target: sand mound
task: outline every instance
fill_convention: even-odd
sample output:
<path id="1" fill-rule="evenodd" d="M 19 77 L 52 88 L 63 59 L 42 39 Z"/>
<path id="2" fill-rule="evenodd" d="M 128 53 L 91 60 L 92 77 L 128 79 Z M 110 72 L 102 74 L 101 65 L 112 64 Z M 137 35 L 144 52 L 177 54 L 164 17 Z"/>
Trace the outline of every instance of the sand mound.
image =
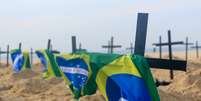
<path id="1" fill-rule="evenodd" d="M 32 70 L 27 70 L 23 71 L 18 74 L 13 74 L 12 69 L 11 67 L 1 67 L 0 70 L 0 101 L 74 101 L 73 96 L 69 88 L 67 87 L 62 79 L 58 79 L 54 78 L 50 79 L 43 79 L 42 76 L 42 66 L 40 63 L 36 63 L 33 67 Z M 171 84 L 167 86 L 159 87 L 159 92 L 161 100 L 162 101 L 201 101 L 201 63 L 199 59 L 194 59 L 196 60 L 190 60 L 188 63 L 188 69 L 186 73 L 184 72 L 175 72 L 175 78 Z M 80 101 L 105 101 L 103 96 L 97 90 L 97 93 L 91 96 L 86 96 L 81 98 Z M 164 80 L 169 80 L 169 71 L 157 70 L 156 71 L 155 69 L 151 71 L 153 72 L 155 77 Z M 173 57 L 178 59 L 180 59 L 177 57 Z"/>
<path id="2" fill-rule="evenodd" d="M 46 91 L 49 87 L 49 84 L 47 82 L 46 83 L 44 79 L 38 78 L 40 79 L 36 78 L 32 78 L 34 79 L 22 80 L 19 82 L 17 82 L 12 90 L 13 90 L 18 93 L 25 94 L 35 94 Z"/>
<path id="3" fill-rule="evenodd" d="M 178 99 L 180 96 L 184 99 L 192 99 L 189 101 L 201 101 L 201 68 L 201 64 L 194 61 L 195 62 L 190 62 L 188 63 L 188 67 L 187 72 L 175 72 L 175 78 L 172 83 L 168 86 L 164 87 L 160 87 L 160 89 L 164 92 L 159 92 L 162 93 L 167 93 L 170 95 L 178 96 L 179 95 Z M 163 72 L 157 71 L 157 72 L 153 74 L 158 74 L 155 76 L 164 75 Z M 162 98 L 164 98 L 163 96 Z M 178 101 L 180 101 L 179 99 Z"/>
<path id="4" fill-rule="evenodd" d="M 194 98 L 196 100 L 201 100 L 201 69 L 198 70 L 190 72 L 177 75 L 177 76 L 173 82 L 173 83 L 169 85 L 166 89 L 167 91 L 172 92 L 178 93 L 184 95 L 184 96 L 188 96 Z"/>
<path id="5" fill-rule="evenodd" d="M 36 76 L 39 76 L 39 73 L 37 73 L 31 70 L 27 69 L 28 70 L 24 70 L 19 73 L 15 73 L 11 75 L 13 76 L 11 78 L 15 80 L 28 79 L 32 78 Z"/>

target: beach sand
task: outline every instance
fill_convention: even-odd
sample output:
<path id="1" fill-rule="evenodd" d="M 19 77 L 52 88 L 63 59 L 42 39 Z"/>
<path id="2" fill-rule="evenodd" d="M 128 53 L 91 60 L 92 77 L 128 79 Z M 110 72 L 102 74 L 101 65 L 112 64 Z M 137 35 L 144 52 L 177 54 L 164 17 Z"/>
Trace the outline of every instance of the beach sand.
<path id="1" fill-rule="evenodd" d="M 14 74 L 13 75 L 11 66 L 5 68 L 5 64 L 1 64 L 0 71 L 0 101 L 76 101 L 72 98 L 73 96 L 70 90 L 65 85 L 63 80 L 54 78 L 46 80 L 42 78 L 41 64 L 37 61 L 34 64 L 34 65 L 32 70 L 25 70 L 18 74 Z M 161 100 L 162 101 L 201 101 L 201 59 L 197 59 L 196 57 L 192 57 L 194 56 L 194 52 L 190 52 L 191 55 L 188 57 L 190 58 L 188 62 L 187 72 L 179 72 L 181 71 L 174 72 L 175 76 L 175 78 L 170 85 L 166 86 L 161 86 L 158 88 Z M 153 72 L 154 78 L 161 80 L 170 80 L 169 77 L 169 71 L 167 70 L 160 70 L 152 69 L 152 74 Z M 91 96 L 86 96 L 81 98 L 80 101 L 105 101 L 103 96 L 97 91 L 97 93 Z M 185 57 L 184 53 L 182 52 L 176 52 L 178 53 L 174 53 L 174 58 L 177 59 L 184 59 Z M 146 56 L 153 57 L 158 57 L 158 53 L 146 53 Z M 168 58 L 168 57 L 167 53 L 164 53 L 163 58 Z"/>

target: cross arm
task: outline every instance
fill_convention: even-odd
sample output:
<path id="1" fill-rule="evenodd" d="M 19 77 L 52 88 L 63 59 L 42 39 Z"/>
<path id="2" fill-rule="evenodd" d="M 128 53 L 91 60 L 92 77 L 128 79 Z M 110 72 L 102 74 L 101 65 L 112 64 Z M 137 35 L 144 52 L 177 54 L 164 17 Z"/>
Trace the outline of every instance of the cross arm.
<path id="1" fill-rule="evenodd" d="M 152 45 L 157 46 L 166 46 L 170 44 L 168 43 L 155 43 Z M 183 41 L 179 41 L 177 42 L 172 42 L 171 45 L 173 45 L 184 44 L 184 42 Z"/>
<path id="2" fill-rule="evenodd" d="M 6 51 L 0 51 L 0 54 L 6 54 L 8 52 Z"/>
<path id="3" fill-rule="evenodd" d="M 163 59 L 153 58 L 146 58 L 148 63 L 149 63 L 150 67 L 153 68 L 164 69 L 168 69 L 168 70 L 172 68 L 170 67 L 169 66 L 170 61 L 171 62 L 173 67 L 173 70 L 186 71 L 186 67 L 187 61 L 177 60 L 173 60 L 171 61 L 167 59 Z"/>
<path id="4" fill-rule="evenodd" d="M 193 46 L 190 48 L 201 48 L 201 46 L 195 47 L 197 46 Z"/>
<path id="5" fill-rule="evenodd" d="M 194 45 L 194 43 L 183 43 L 189 45 Z"/>
<path id="6" fill-rule="evenodd" d="M 109 46 L 103 45 L 102 48 L 121 48 L 122 46 L 121 45 Z"/>

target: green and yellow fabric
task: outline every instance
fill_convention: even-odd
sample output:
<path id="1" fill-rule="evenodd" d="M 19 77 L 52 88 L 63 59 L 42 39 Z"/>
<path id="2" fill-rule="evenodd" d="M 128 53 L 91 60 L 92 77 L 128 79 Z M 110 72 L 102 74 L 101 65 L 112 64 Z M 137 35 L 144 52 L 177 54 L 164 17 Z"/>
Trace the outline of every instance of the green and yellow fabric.
<path id="1" fill-rule="evenodd" d="M 52 52 L 47 50 L 36 50 L 36 52 L 35 52 L 37 56 L 38 56 L 40 60 L 43 65 L 43 77 L 46 78 L 57 77 L 61 77 L 61 74 L 58 67 L 56 62 L 54 58 L 54 56 Z"/>
<path id="2" fill-rule="evenodd" d="M 76 54 L 61 54 L 59 55 L 55 55 L 55 60 L 56 60 L 60 70 L 63 78 L 66 83 L 71 89 L 74 95 L 74 97 L 75 99 L 79 99 L 83 94 L 83 90 L 90 77 L 92 73 L 89 63 L 89 56 L 85 54 L 78 55 Z"/>
<path id="3" fill-rule="evenodd" d="M 149 66 L 144 58 L 140 56 L 132 55 L 107 54 L 99 53 L 87 53 L 65 54 L 60 54 L 54 55 L 49 52 L 49 59 L 53 59 L 51 58 L 54 57 L 54 62 L 57 66 L 57 72 L 59 71 L 66 83 L 71 89 L 74 95 L 74 99 L 78 99 L 82 96 L 95 94 L 98 88 L 107 101 L 160 101 L 159 95 L 152 76 L 150 70 Z M 45 52 L 47 55 L 48 57 L 48 52 Z"/>
<path id="4" fill-rule="evenodd" d="M 149 66 L 146 61 L 143 57 L 132 55 L 134 56 L 128 55 L 109 54 L 95 53 L 87 53 L 90 57 L 90 64 L 93 72 L 91 77 L 85 87 L 84 94 L 89 95 L 95 93 L 97 88 L 99 89 L 104 96 L 107 101 L 116 101 L 120 100 L 124 101 L 160 101 L 160 99 L 152 76 L 150 71 Z"/>
<path id="5" fill-rule="evenodd" d="M 13 64 L 13 70 L 15 73 L 19 73 L 21 70 L 30 69 L 31 67 L 30 61 L 29 52 L 24 51 L 26 52 L 21 52 L 21 50 L 19 49 L 12 49 L 10 55 L 11 53 L 11 57 Z"/>

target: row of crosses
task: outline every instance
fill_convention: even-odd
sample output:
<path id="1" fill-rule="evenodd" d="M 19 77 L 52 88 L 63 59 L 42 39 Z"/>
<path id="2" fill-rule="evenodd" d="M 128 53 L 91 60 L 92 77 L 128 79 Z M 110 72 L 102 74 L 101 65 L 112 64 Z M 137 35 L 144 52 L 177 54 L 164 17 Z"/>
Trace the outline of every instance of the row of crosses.
<path id="1" fill-rule="evenodd" d="M 198 41 L 196 41 L 195 46 L 193 46 L 191 45 L 195 45 L 193 43 L 189 43 L 188 38 L 189 37 L 186 37 L 186 41 L 185 42 L 181 41 L 175 42 L 171 42 L 171 45 L 185 45 L 185 60 L 188 60 L 188 54 L 189 46 L 192 46 L 191 48 L 194 49 L 196 49 L 196 57 L 199 58 L 199 48 L 201 48 L 201 46 L 198 45 Z M 159 37 L 159 43 L 153 43 L 154 46 L 159 47 L 159 57 L 162 58 L 162 46 L 166 46 L 169 44 L 167 43 L 162 43 L 162 39 L 160 35 Z M 168 35 L 168 38 L 169 39 L 171 38 L 169 36 L 172 36 L 170 35 Z M 170 30 L 167 32 L 170 33 Z M 156 51 L 155 49 L 154 53 Z"/>
<path id="2" fill-rule="evenodd" d="M 174 76 L 173 74 L 173 70 L 186 71 L 186 66 L 187 62 L 183 60 L 173 60 L 172 57 L 172 45 L 181 44 L 183 44 L 183 42 L 172 42 L 171 39 L 171 33 L 172 32 L 168 31 L 168 42 L 166 43 L 161 43 L 157 45 L 161 46 L 159 45 L 165 45 L 169 47 L 169 59 L 155 58 L 149 58 L 145 57 L 151 68 L 162 69 L 166 69 L 170 70 L 170 77 L 172 80 Z M 135 45 L 134 47 L 132 42 L 130 45 L 130 48 L 127 48 L 127 50 L 131 50 L 131 52 L 132 54 L 144 56 L 145 51 L 146 39 L 147 31 L 148 17 L 148 13 L 139 13 L 138 16 L 137 23 L 137 27 L 135 41 Z M 111 39 L 108 44 L 109 45 L 103 45 L 102 48 L 107 48 L 109 54 L 112 54 L 114 50 L 114 48 L 121 48 L 121 45 L 114 45 L 114 39 L 112 36 Z M 74 39 L 72 36 L 72 52 L 75 52 L 76 50 L 76 40 L 74 35 Z M 163 83 L 164 85 L 164 82 Z"/>

